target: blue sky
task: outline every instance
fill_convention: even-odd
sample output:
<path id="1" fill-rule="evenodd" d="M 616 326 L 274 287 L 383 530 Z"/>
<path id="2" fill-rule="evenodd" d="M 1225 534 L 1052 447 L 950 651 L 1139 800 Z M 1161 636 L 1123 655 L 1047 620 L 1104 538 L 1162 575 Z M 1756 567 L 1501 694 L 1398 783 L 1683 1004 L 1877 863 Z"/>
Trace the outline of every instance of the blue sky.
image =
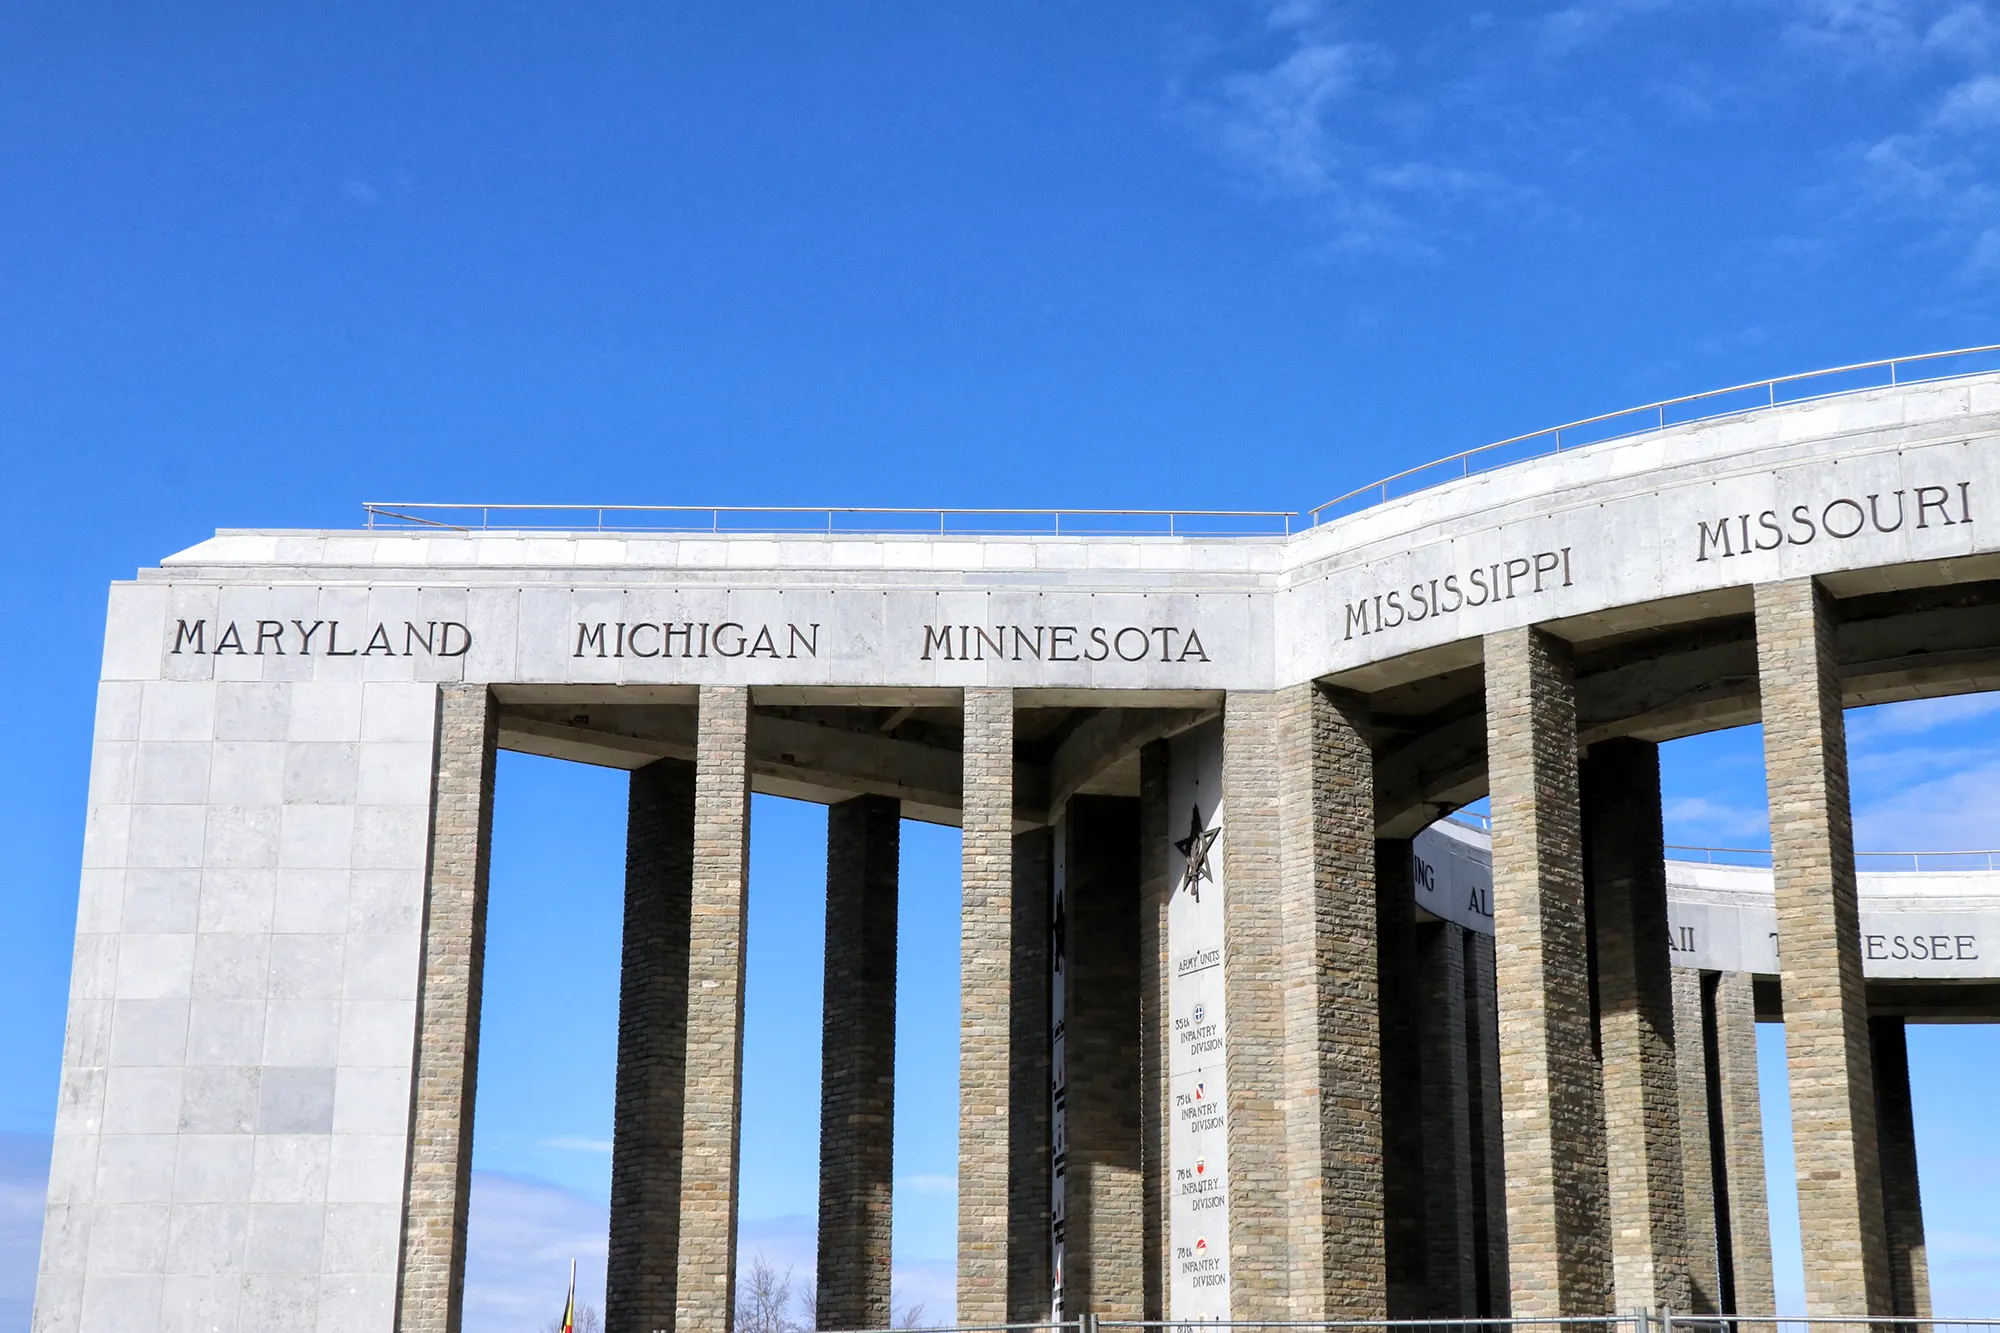
<path id="1" fill-rule="evenodd" d="M 80 841 L 93 680 L 106 583 L 225 526 L 352 524 L 363 499 L 1304 508 L 1400 466 L 1569 418 L 1776 373 L 2000 339 L 2000 10 L 1977 0 L 1626 0 L 1497 6 L 1310 3 L 473 5 L 142 9 L 23 0 L 0 11 L 0 508 L 8 633 L 0 684 L 15 701 L 0 767 L 0 1132 L 45 1136 L 52 1114 Z M 486 1326 L 526 1327 L 503 1282 L 584 1245 L 604 1188 L 620 792 L 616 777 L 510 758 L 502 775 L 489 1036 L 478 1133 Z M 819 812 L 758 803 L 745 1148 L 746 1235 L 787 1263 L 812 1212 Z M 908 834 L 898 1250 L 917 1293 L 951 1250 L 951 838 Z M 1965 701 L 1856 718 L 1856 798 L 1862 845 L 1995 846 L 1992 707 Z M 1983 1313 L 2000 1309 L 2000 1234 L 1975 1206 L 2000 1180 L 1974 1129 L 1999 1053 L 1986 1030 L 1945 1029 L 1913 1042 L 1934 1230 L 1952 1217 L 1952 1277 Z M 1754 844 L 1763 828 L 1755 735 L 1733 734 L 1671 747 L 1669 824 L 1676 841 Z M 0 1327 L 20 1323 L 17 1281 L 0 1257 Z M 0 1191 L 0 1238 L 33 1232 L 9 1211 L 33 1186 Z"/>

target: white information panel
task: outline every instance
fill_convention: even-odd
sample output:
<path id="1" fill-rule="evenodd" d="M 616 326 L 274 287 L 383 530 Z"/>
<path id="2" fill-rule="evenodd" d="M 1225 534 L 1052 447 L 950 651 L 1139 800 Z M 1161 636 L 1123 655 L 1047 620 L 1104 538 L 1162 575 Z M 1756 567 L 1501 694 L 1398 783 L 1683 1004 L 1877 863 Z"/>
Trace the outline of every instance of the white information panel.
<path id="1" fill-rule="evenodd" d="M 1226 894 L 1223 870 L 1224 810 L 1221 803 L 1222 731 L 1218 720 L 1172 740 L 1169 785 L 1169 837 L 1173 839 L 1177 873 L 1168 913 L 1170 1051 L 1169 1060 L 1169 1315 L 1176 1321 L 1227 1320 L 1230 1312 L 1228 1169 L 1226 1146 L 1226 1039 L 1223 930 Z"/>

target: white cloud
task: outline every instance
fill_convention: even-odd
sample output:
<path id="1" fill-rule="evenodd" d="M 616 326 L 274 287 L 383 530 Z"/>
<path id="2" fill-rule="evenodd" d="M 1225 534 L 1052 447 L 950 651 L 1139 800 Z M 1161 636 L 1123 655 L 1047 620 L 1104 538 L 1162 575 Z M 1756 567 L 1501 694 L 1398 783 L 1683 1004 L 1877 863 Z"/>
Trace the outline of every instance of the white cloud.
<path id="1" fill-rule="evenodd" d="M 1948 92 L 1933 117 L 1934 123 L 1946 129 L 1962 132 L 1975 132 L 1987 129 L 2000 122 L 2000 76 L 1982 73 L 1959 84 Z"/>
<path id="2" fill-rule="evenodd" d="M 943 1174 L 919 1174 L 896 1178 L 895 1189 L 899 1192 L 906 1191 L 922 1194 L 945 1194 L 956 1193 L 957 1177 Z"/>
<path id="3" fill-rule="evenodd" d="M 1763 805 L 1733 804 L 1704 797 L 1682 797 L 1663 802 L 1664 821 L 1669 829 L 1669 839 L 1688 845 L 1716 844 L 1737 847 L 1766 845 L 1769 837 L 1768 815 Z M 1697 840 L 1695 844 L 1685 843 L 1690 838 Z"/>
<path id="4" fill-rule="evenodd" d="M 27 1329 L 31 1311 L 47 1187 L 47 1171 L 51 1141 L 48 1136 L 0 1133 L 0 1327 Z"/>
<path id="5" fill-rule="evenodd" d="M 578 1297 L 602 1309 L 608 1234 L 608 1209 L 606 1204 L 544 1182 L 475 1170 L 470 1204 L 464 1327 L 467 1333 L 518 1333 L 539 1328 L 560 1313 L 572 1258 L 577 1261 Z"/>
<path id="6" fill-rule="evenodd" d="M 540 1146 L 557 1150 L 609 1154 L 612 1150 L 614 1144 L 609 1140 L 575 1137 L 556 1137 L 538 1141 Z"/>

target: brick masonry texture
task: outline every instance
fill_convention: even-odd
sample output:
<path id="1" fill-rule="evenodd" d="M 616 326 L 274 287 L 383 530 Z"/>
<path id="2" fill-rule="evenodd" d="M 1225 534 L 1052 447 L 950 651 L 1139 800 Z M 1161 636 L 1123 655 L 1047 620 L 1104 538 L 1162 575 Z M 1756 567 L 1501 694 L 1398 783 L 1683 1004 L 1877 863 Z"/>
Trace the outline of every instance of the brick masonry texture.
<path id="1" fill-rule="evenodd" d="M 1601 1076 L 1593 1050 L 1580 837 L 1573 672 L 1567 645 L 1536 629 L 1491 634 L 1485 641 L 1485 681 L 1507 1206 L 1513 1313 L 1516 1317 L 1606 1314 L 1613 1299 Z"/>
<path id="2" fill-rule="evenodd" d="M 416 1053 L 396 1317 L 400 1333 L 457 1333 L 462 1309 L 497 733 L 497 710 L 486 686 L 447 684 L 440 687 Z"/>
<path id="3" fill-rule="evenodd" d="M 1293 1319 L 1380 1319 L 1387 1315 L 1379 1008 L 1376 947 L 1371 936 L 1384 910 L 1410 911 L 1408 887 L 1385 905 L 1375 875 L 1373 763 L 1361 705 L 1308 684 L 1278 691 L 1279 791 L 1283 919 L 1284 1087 L 1291 1224 L 1291 1302 Z M 1232 881 L 1231 905 L 1241 902 Z"/>
<path id="4" fill-rule="evenodd" d="M 1483 1316 L 1506 1316 L 1511 1308 L 1505 1187 L 1504 1121 L 1502 1108 L 1495 950 L 1493 937 L 1469 931 L 1464 934 L 1469 1073 L 1475 1084 L 1470 1100 L 1474 1198 L 1473 1207 L 1475 1277 L 1478 1285 L 1478 1313 Z"/>
<path id="5" fill-rule="evenodd" d="M 1466 997 L 1466 930 L 1452 922 L 1433 922 L 1416 927 L 1416 975 L 1421 989 L 1417 1048 L 1420 1053 L 1423 1199 L 1427 1301 L 1414 1315 L 1442 1318 L 1469 1318 L 1479 1315 L 1474 1218 L 1473 1069 Z M 1395 1112 L 1385 1109 L 1385 1132 L 1394 1132 Z"/>
<path id="6" fill-rule="evenodd" d="M 1050 936 L 1053 831 L 1044 827 L 1013 836 L 1010 1065 L 1007 1309 L 1013 1323 L 1047 1319 L 1051 1293 L 1051 1153 Z"/>
<path id="7" fill-rule="evenodd" d="M 1379 989 L 1379 1033 L 1384 1187 L 1383 1194 L 1386 1290 L 1388 1318 L 1415 1318 L 1429 1314 L 1426 1189 L 1430 1139 L 1436 1129 L 1426 1118 L 1425 1082 L 1434 1053 L 1423 1044 L 1425 996 L 1418 947 L 1418 927 L 1412 910 L 1411 845 L 1408 839 L 1390 839 L 1375 843 L 1379 912 L 1375 927 Z"/>
<path id="8" fill-rule="evenodd" d="M 1842 701 L 1835 650 L 1835 617 L 1827 594 L 1809 579 L 1757 585 L 1754 595 L 1788 1067 L 1791 1089 L 1808 1314 L 1827 1316 L 1886 1314 L 1891 1306 L 1858 919 Z"/>
<path id="9" fill-rule="evenodd" d="M 817 1279 L 817 1324 L 824 1329 L 885 1328 L 891 1324 L 891 1236 L 900 801 L 868 794 L 832 805 L 828 812 Z"/>
<path id="10" fill-rule="evenodd" d="M 749 818 L 748 751 L 749 690 L 738 686 L 701 686 L 698 698 L 695 811 L 693 841 L 680 1250 L 676 1292 L 678 1333 L 727 1333 L 733 1326 L 738 1149 L 740 1138 L 742 1030 Z"/>
<path id="11" fill-rule="evenodd" d="M 1168 810 L 1171 748 L 1167 741 L 1153 741 L 1140 750 L 1139 842 L 1140 868 L 1139 970 L 1141 1093 L 1141 1162 L 1144 1212 L 1142 1246 L 1145 1318 L 1159 1321 L 1167 1316 L 1166 1274 L 1167 1265 L 1170 1099 L 1168 1083 L 1171 1037 L 1167 984 L 1169 977 L 1168 909 L 1179 878 L 1175 872 L 1170 815 Z"/>
<path id="12" fill-rule="evenodd" d="M 1616 739 L 1593 745 L 1579 770 L 1585 862 L 1595 948 L 1615 1301 L 1617 1310 L 1691 1309 L 1680 1127 L 1680 1091 L 1676 1055 L 1658 746 L 1644 740 Z"/>
<path id="13" fill-rule="evenodd" d="M 1116 1319 L 1137 1319 L 1144 1311 L 1144 1192 L 1141 1179 L 1139 980 L 1139 802 L 1134 798 L 1078 795 L 1068 800 L 1064 820 L 1067 922 L 1066 981 L 1067 1128 L 1065 1309 Z"/>
<path id="14" fill-rule="evenodd" d="M 632 772 L 629 785 L 624 914 L 622 942 L 605 1320 L 608 1333 L 647 1333 L 671 1326 L 676 1310 L 693 847 L 696 789 L 694 763 L 664 759 Z"/>
<path id="15" fill-rule="evenodd" d="M 1695 969 L 1675 967 L 1672 972 L 1677 1082 L 1685 1215 L 1685 1233 L 1690 1279 L 1688 1310 L 1697 1314 L 1720 1313 L 1720 1297 L 1714 1180 L 1709 1109 L 1706 1019 L 1703 999 L 1704 975 Z"/>
<path id="16" fill-rule="evenodd" d="M 1011 689 L 969 686 L 964 695 L 961 958 L 960 1142 L 957 1319 L 961 1325 L 1002 1323 L 1007 1319 L 1011 1264 L 1010 1191 L 1014 956 L 1012 785 L 1014 709 Z"/>
<path id="17" fill-rule="evenodd" d="M 1930 1318 L 1931 1307 L 1904 1019 L 1890 1016 L 1871 1019 L 1871 1051 L 1876 1089 L 1877 1118 L 1893 1311 L 1897 1315 Z"/>
<path id="18" fill-rule="evenodd" d="M 1775 1311 L 1775 1297 L 1759 1099 L 1753 979 L 1749 973 L 1718 973 L 1712 1001 L 1715 1033 L 1716 1106 L 1721 1124 L 1727 1211 L 1729 1312 L 1754 1314 Z"/>

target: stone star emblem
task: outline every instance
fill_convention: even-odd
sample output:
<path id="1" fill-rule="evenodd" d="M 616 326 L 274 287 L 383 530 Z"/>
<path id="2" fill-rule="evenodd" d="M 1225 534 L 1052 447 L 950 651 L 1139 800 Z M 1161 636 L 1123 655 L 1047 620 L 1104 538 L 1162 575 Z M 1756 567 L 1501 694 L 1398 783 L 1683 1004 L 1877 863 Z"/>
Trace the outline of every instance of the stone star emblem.
<path id="1" fill-rule="evenodd" d="M 1173 847 L 1187 859 L 1180 887 L 1190 892 L 1195 901 L 1199 902 L 1199 885 L 1204 880 L 1214 881 L 1209 865 L 1210 849 L 1222 830 L 1220 826 L 1204 830 L 1198 806 L 1191 809 L 1190 831 L 1186 838 L 1175 842 Z"/>

